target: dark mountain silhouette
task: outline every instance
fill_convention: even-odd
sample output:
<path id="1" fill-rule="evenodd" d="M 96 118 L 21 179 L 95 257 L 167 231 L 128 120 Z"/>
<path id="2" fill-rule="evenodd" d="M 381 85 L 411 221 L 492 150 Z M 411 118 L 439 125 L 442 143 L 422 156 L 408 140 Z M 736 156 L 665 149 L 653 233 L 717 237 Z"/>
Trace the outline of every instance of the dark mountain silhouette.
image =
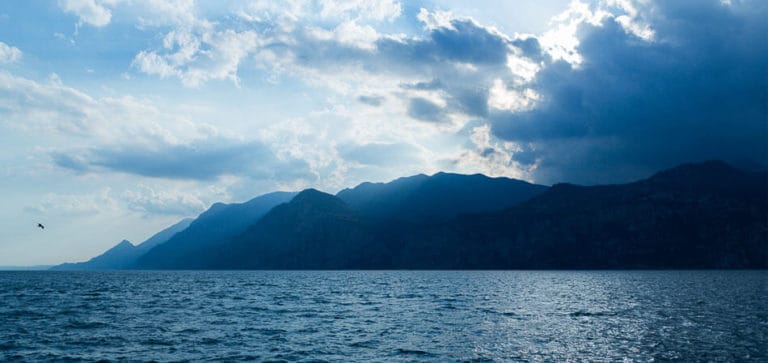
<path id="1" fill-rule="evenodd" d="M 495 211 L 511 207 L 545 191 L 548 187 L 508 178 L 491 178 L 480 174 L 468 175 L 445 173 L 438 173 L 432 176 L 419 175 L 401 178 L 389 183 L 363 183 L 354 188 L 343 190 L 336 195 L 362 215 L 368 217 L 423 223 L 443 222 L 463 214 Z"/>
<path id="2" fill-rule="evenodd" d="M 156 246 L 166 242 L 172 238 L 176 234 L 181 232 L 187 228 L 194 222 L 195 218 L 186 218 L 168 228 L 157 233 L 151 237 L 135 247 L 140 254 L 143 254 L 150 250 Z"/>
<path id="3" fill-rule="evenodd" d="M 51 267 L 50 270 L 92 270 L 115 269 L 123 269 L 128 267 L 135 263 L 136 259 L 154 247 L 168 240 L 175 234 L 185 229 L 192 223 L 193 219 L 189 218 L 181 221 L 159 232 L 140 244 L 135 246 L 125 239 L 102 254 L 91 259 L 85 262 L 75 263 L 66 263 Z"/>
<path id="4" fill-rule="evenodd" d="M 276 207 L 244 233 L 228 243 L 227 248 L 213 267 L 244 269 L 258 268 L 277 269 L 296 269 L 359 268 L 363 261 L 357 261 L 358 257 L 368 256 L 376 245 L 373 241 L 380 241 L 374 225 L 363 222 L 360 216 L 338 197 L 309 188 L 297 195 L 291 202 Z"/>
<path id="5" fill-rule="evenodd" d="M 366 207 L 358 209 L 340 198 L 311 189 L 302 192 L 289 203 L 276 207 L 243 233 L 197 259 L 179 261 L 175 268 L 298 269 L 405 269 L 655 268 L 768 268 L 768 177 L 765 173 L 743 172 L 719 161 L 685 165 L 661 172 L 645 180 L 621 185 L 585 186 L 558 184 L 526 202 L 503 210 L 475 214 L 447 213 L 435 220 L 418 213 L 408 214 L 408 218 L 382 218 L 390 215 L 372 213 L 368 207 L 383 204 L 391 212 L 420 198 L 401 199 L 393 204 L 365 203 L 346 195 L 347 200 Z M 422 176 L 397 180 L 394 184 L 409 185 L 414 181 L 425 183 Z M 447 199 L 464 197 L 452 191 L 441 196 Z M 473 193 L 484 194 L 479 188 L 466 184 Z M 460 205 L 455 199 L 440 205 Z M 445 221 L 446 215 L 458 215 Z"/>
<path id="6" fill-rule="evenodd" d="M 93 258 L 85 262 L 75 263 L 66 263 L 52 267 L 51 270 L 92 270 L 115 269 L 123 269 L 137 257 L 137 247 L 127 240 L 122 241 L 100 255 Z"/>
<path id="7" fill-rule="evenodd" d="M 768 268 L 768 175 L 764 172 L 744 172 L 719 161 L 685 165 L 661 172 L 648 179 L 629 184 L 598 186 L 555 185 L 546 192 L 519 206 L 502 212 L 465 217 L 436 230 L 421 231 L 410 236 L 405 243 L 417 246 L 455 246 L 443 249 L 454 253 L 434 261 L 433 268 L 560 268 Z M 419 261 L 410 261 L 409 266 L 415 266 Z"/>
<path id="8" fill-rule="evenodd" d="M 370 255 L 375 253 L 375 258 L 388 261 L 390 241 L 395 241 L 387 227 L 392 224 L 417 225 L 443 222 L 464 213 L 494 211 L 509 207 L 540 193 L 547 187 L 507 178 L 491 178 L 481 175 L 464 175 L 440 173 L 431 176 L 420 175 L 398 179 L 389 183 L 364 183 L 353 189 L 345 189 L 335 196 L 310 189 L 301 192 L 289 203 L 277 206 L 247 230 L 243 227 L 241 236 L 231 235 L 229 239 L 221 236 L 209 243 L 199 244 L 194 248 L 189 247 L 198 231 L 193 230 L 194 225 L 175 238 L 179 242 L 175 248 L 171 241 L 144 256 L 136 266 L 142 268 L 323 268 L 328 265 L 336 268 L 359 267 L 373 262 Z M 206 228 L 216 225 L 211 222 Z"/>
<path id="9" fill-rule="evenodd" d="M 289 192 L 273 192 L 252 199 L 244 203 L 229 204 L 217 203 L 212 206 L 191 223 L 189 227 L 175 235 L 166 242 L 151 249 L 141 256 L 131 267 L 148 269 L 187 268 L 207 266 L 210 256 L 206 253 L 219 251 L 222 243 L 240 234 L 275 206 L 289 201 L 297 194 Z"/>
<path id="10" fill-rule="evenodd" d="M 312 189 L 296 194 L 265 195 L 243 204 L 215 205 L 184 230 L 140 257 L 132 267 L 168 269 L 540 269 L 713 268 L 768 268 L 768 173 L 742 171 L 722 162 L 712 161 L 684 165 L 660 172 L 647 179 L 627 184 L 584 186 L 563 183 L 547 188 L 509 179 L 439 173 L 431 177 L 422 175 L 400 179 L 384 184 L 365 183 L 334 196 Z"/>

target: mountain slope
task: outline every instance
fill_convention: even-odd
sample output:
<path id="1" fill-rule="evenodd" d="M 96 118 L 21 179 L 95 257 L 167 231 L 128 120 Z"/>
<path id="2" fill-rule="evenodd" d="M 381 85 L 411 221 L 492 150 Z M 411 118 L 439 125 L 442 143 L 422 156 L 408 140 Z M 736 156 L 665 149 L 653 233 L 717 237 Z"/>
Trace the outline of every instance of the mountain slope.
<path id="1" fill-rule="evenodd" d="M 351 208 L 367 217 L 398 220 L 419 223 L 428 223 L 443 222 L 462 214 L 496 211 L 514 206 L 545 191 L 547 187 L 509 178 L 491 178 L 480 174 L 468 175 L 445 173 L 438 173 L 432 176 L 419 175 L 398 179 L 388 183 L 363 183 L 354 188 L 343 190 L 336 195 L 349 204 Z"/>
<path id="2" fill-rule="evenodd" d="M 165 229 L 157 233 L 148 239 L 141 243 L 136 246 L 137 250 L 141 255 L 145 253 L 156 246 L 166 242 L 172 238 L 176 234 L 184 230 L 189 227 L 194 220 L 193 218 L 186 218 L 168 228 Z"/>
<path id="3" fill-rule="evenodd" d="M 371 246 L 378 236 L 370 225 L 366 225 L 360 218 L 347 204 L 337 197 L 311 189 L 303 191 L 288 203 L 276 207 L 250 228 L 228 244 L 227 254 L 214 265 L 219 268 L 257 269 L 302 269 L 351 268 L 359 266 L 358 258 L 371 253 L 363 250 L 366 246 Z"/>
<path id="4" fill-rule="evenodd" d="M 216 203 L 194 220 L 187 229 L 175 235 L 166 242 L 150 249 L 143 255 L 130 267 L 147 269 L 200 268 L 207 266 L 207 261 L 210 253 L 216 253 L 222 243 L 241 233 L 275 206 L 289 201 L 297 193 L 283 192 L 275 192 L 262 195 L 244 203 L 228 204 Z"/>
<path id="5" fill-rule="evenodd" d="M 218 256 L 210 268 L 303 269 L 499 269 L 668 268 L 767 268 L 768 263 L 768 178 L 765 173 L 742 172 L 718 161 L 680 166 L 657 174 L 645 180 L 621 185 L 587 186 L 560 184 L 521 204 L 504 210 L 471 215 L 465 214 L 441 223 L 386 219 L 366 216 L 337 198 L 315 191 L 304 191 L 292 201 L 274 209 L 257 223 L 227 245 L 226 252 Z"/>
<path id="6" fill-rule="evenodd" d="M 119 269 L 124 268 L 126 263 L 130 263 L 137 255 L 136 246 L 126 240 L 122 241 L 103 253 L 87 261 L 78 263 L 66 263 L 52 267 L 51 270 L 90 270 L 113 269 Z"/>
<path id="7" fill-rule="evenodd" d="M 172 236 L 188 227 L 193 220 L 189 219 L 184 219 L 169 227 L 159 232 L 140 244 L 136 246 L 126 240 L 124 240 L 103 253 L 87 261 L 78 263 L 66 263 L 51 267 L 50 270 L 92 270 L 115 269 L 122 269 L 130 266 L 142 255 L 147 251 L 155 246 L 165 242 L 171 238 Z"/>
<path id="8" fill-rule="evenodd" d="M 438 176 L 439 184 L 427 184 L 431 177 L 417 176 L 382 185 L 364 184 L 335 196 L 311 189 L 301 192 L 289 202 L 277 206 L 239 233 L 195 249 L 177 249 L 166 242 L 149 252 L 166 249 L 156 268 L 265 269 L 551 269 L 700 268 L 768 268 L 768 173 L 739 171 L 722 162 L 706 162 L 679 166 L 634 183 L 596 186 L 558 184 L 524 202 L 499 210 L 487 210 L 492 196 L 507 201 L 512 199 L 488 185 L 484 177 L 471 179 L 461 178 L 453 184 Z M 465 190 L 480 196 L 481 202 L 464 199 Z M 485 212 L 471 214 L 480 205 Z M 466 180 L 477 180 L 476 186 Z M 184 233 L 194 231 L 191 226 Z"/>
<path id="9" fill-rule="evenodd" d="M 469 268 L 768 268 L 768 176 L 764 173 L 742 172 L 719 161 L 685 165 L 661 172 L 646 180 L 622 185 L 595 186 L 555 185 L 548 191 L 517 207 L 501 212 L 463 218 L 441 230 L 415 235 L 415 244 L 470 245 L 459 258 L 458 265 Z M 439 237 L 441 233 L 450 239 Z"/>

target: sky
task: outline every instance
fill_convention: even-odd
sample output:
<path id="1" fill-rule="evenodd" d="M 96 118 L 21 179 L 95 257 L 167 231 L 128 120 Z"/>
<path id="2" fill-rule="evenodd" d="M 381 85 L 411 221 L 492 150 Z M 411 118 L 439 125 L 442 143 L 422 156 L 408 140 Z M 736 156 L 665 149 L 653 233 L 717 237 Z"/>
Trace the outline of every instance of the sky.
<path id="1" fill-rule="evenodd" d="M 403 176 L 441 171 L 511 177 L 544 184 L 563 182 L 601 184 L 633 181 L 681 163 L 719 158 L 742 166 L 765 166 L 768 159 L 768 1 L 683 0 L 679 1 L 617 0 L 565 1 L 353 0 L 229 1 L 159 0 L 43 0 L 31 2 L 0 1 L 0 265 L 34 265 L 86 260 L 126 238 L 136 244 L 184 217 L 194 217 L 215 202 L 241 202 L 270 191 L 314 188 L 333 193 L 364 181 L 387 181 Z"/>

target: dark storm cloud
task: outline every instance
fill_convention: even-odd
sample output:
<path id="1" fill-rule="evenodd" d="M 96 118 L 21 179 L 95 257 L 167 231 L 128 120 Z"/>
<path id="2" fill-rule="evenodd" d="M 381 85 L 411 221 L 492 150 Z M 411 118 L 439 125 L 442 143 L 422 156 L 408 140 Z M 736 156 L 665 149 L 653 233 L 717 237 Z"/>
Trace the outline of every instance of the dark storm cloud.
<path id="1" fill-rule="evenodd" d="M 288 180 L 302 178 L 313 178 L 305 161 L 296 159 L 280 160 L 267 146 L 256 142 L 242 143 L 225 140 L 210 141 L 184 145 L 136 146 L 94 148 L 66 153 L 60 152 L 52 154 L 53 162 L 60 167 L 80 172 L 107 170 L 150 177 L 173 179 L 211 180 L 224 175 L 234 175 L 255 178 Z"/>
<path id="2" fill-rule="evenodd" d="M 424 38 L 403 41 L 389 38 L 383 38 L 377 42 L 378 53 L 391 58 L 398 62 L 411 62 L 427 64 L 432 64 L 444 62 L 458 62 L 479 65 L 494 65 L 505 64 L 508 50 L 508 41 L 499 35 L 494 33 L 470 20 L 455 19 L 450 22 L 451 26 L 435 28 Z"/>
<path id="3" fill-rule="evenodd" d="M 494 133 L 497 137 L 533 146 L 521 154 L 528 162 L 532 157 L 541 161 L 536 177 L 539 181 L 612 182 L 647 176 L 650 172 L 684 162 L 708 159 L 723 159 L 735 162 L 757 162 L 765 165 L 767 157 L 768 116 L 766 91 L 768 87 L 768 2 L 736 2 L 731 6 L 715 1 L 676 1 L 655 3 L 650 23 L 656 34 L 653 42 L 647 42 L 627 32 L 614 20 L 606 19 L 602 26 L 581 25 L 578 50 L 584 59 L 581 67 L 575 68 L 564 62 L 549 63 L 539 72 L 533 86 L 541 96 L 541 102 L 531 111 L 519 113 L 496 113 L 490 116 Z"/>
<path id="4" fill-rule="evenodd" d="M 446 97 L 449 111 L 461 112 L 473 116 L 487 117 L 488 86 L 493 78 L 510 76 L 505 62 L 510 49 L 509 40 L 469 20 L 457 20 L 451 21 L 451 27 L 442 27 L 431 30 L 425 38 L 404 41 L 385 38 L 377 41 L 377 54 L 380 58 L 379 62 L 388 69 L 400 70 L 401 74 L 419 77 L 427 76 L 429 80 L 403 85 L 403 89 L 428 90 L 440 90 Z M 409 115 L 420 120 L 435 122 L 434 117 L 427 116 L 415 109 L 425 105 L 421 102 L 410 100 Z M 458 69 L 464 64 L 468 69 L 464 70 Z"/>
<path id="5" fill-rule="evenodd" d="M 530 37 L 526 38 L 522 38 L 513 40 L 511 44 L 520 49 L 523 55 L 528 58 L 539 61 L 539 60 L 543 60 L 544 56 L 541 46 L 538 40 L 534 37 Z"/>
<path id="6" fill-rule="evenodd" d="M 431 29 L 424 37 L 401 39 L 382 37 L 375 42 L 373 49 L 362 49 L 330 39 L 317 39 L 312 33 L 300 28 L 293 35 L 295 40 L 294 44 L 282 43 L 275 43 L 267 48 L 279 54 L 291 54 L 298 64 L 315 68 L 330 68 L 352 64 L 358 64 L 368 71 L 376 73 L 391 73 L 423 76 L 428 75 L 448 75 L 455 72 L 455 63 L 462 63 L 484 68 L 505 66 L 508 51 L 509 41 L 499 34 L 494 33 L 470 20 L 453 20 L 450 27 Z M 438 86 L 443 79 L 435 79 Z"/>
<path id="7" fill-rule="evenodd" d="M 373 49 L 366 50 L 332 40 L 320 40 L 299 29 L 295 35 L 296 45 L 276 44 L 271 48 L 279 53 L 283 52 L 302 66 L 333 71 L 356 64 L 369 73 L 388 74 L 423 80 L 400 85 L 405 90 L 426 90 L 440 92 L 446 99 L 448 107 L 444 112 L 459 112 L 474 116 L 487 117 L 488 86 L 494 78 L 511 76 L 505 62 L 512 45 L 507 38 L 467 19 L 455 19 L 450 22 L 450 26 L 431 29 L 423 37 L 402 39 L 383 37 L 375 42 Z M 410 95 L 399 95 L 412 105 L 408 111 L 416 119 L 434 123 L 438 114 L 434 107 L 420 101 L 412 101 Z M 361 102 L 371 104 L 369 99 L 357 98 Z"/>
<path id="8" fill-rule="evenodd" d="M 368 49 L 362 49 L 330 39 L 321 40 L 297 29 L 296 43 L 274 45 L 301 66 L 329 71 L 340 71 L 352 66 L 376 75 L 392 75 L 409 80 L 393 95 L 405 101 L 409 117 L 426 122 L 442 122 L 450 113 L 463 113 L 491 126 L 494 137 L 516 142 L 520 149 L 512 157 L 522 165 L 537 165 L 532 177 L 541 182 L 607 183 L 635 179 L 676 164 L 706 159 L 721 159 L 739 163 L 768 164 L 766 92 L 768 61 L 768 1 L 734 1 L 731 6 L 716 0 L 700 1 L 664 1 L 639 5 L 639 19 L 648 23 L 655 33 L 653 41 L 646 41 L 629 32 L 613 18 L 604 18 L 602 25 L 582 24 L 577 35 L 580 42 L 577 50 L 584 61 L 578 66 L 552 59 L 542 48 L 540 41 L 532 36 L 510 39 L 468 19 L 453 19 L 448 26 L 429 29 L 421 37 L 407 38 L 381 37 Z M 527 111 L 501 111 L 488 109 L 489 87 L 498 79 L 509 87 L 532 88 L 540 97 Z M 509 53 L 529 59 L 541 67 L 531 83 L 519 87 L 519 80 L 506 65 Z M 441 107 L 418 94 L 424 90 L 442 98 L 447 104 Z"/>

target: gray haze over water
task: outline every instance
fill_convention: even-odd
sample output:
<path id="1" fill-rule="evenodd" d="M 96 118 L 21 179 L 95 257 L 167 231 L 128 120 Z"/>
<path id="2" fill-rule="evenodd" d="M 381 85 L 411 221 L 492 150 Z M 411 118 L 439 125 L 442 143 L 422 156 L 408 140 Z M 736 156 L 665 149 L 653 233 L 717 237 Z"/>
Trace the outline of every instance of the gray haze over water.
<path id="1" fill-rule="evenodd" d="M 0 360 L 167 360 L 376 361 L 526 361 L 601 360 L 768 361 L 768 271 L 270 271 L 186 271 L 32 272 L 0 272 Z"/>

